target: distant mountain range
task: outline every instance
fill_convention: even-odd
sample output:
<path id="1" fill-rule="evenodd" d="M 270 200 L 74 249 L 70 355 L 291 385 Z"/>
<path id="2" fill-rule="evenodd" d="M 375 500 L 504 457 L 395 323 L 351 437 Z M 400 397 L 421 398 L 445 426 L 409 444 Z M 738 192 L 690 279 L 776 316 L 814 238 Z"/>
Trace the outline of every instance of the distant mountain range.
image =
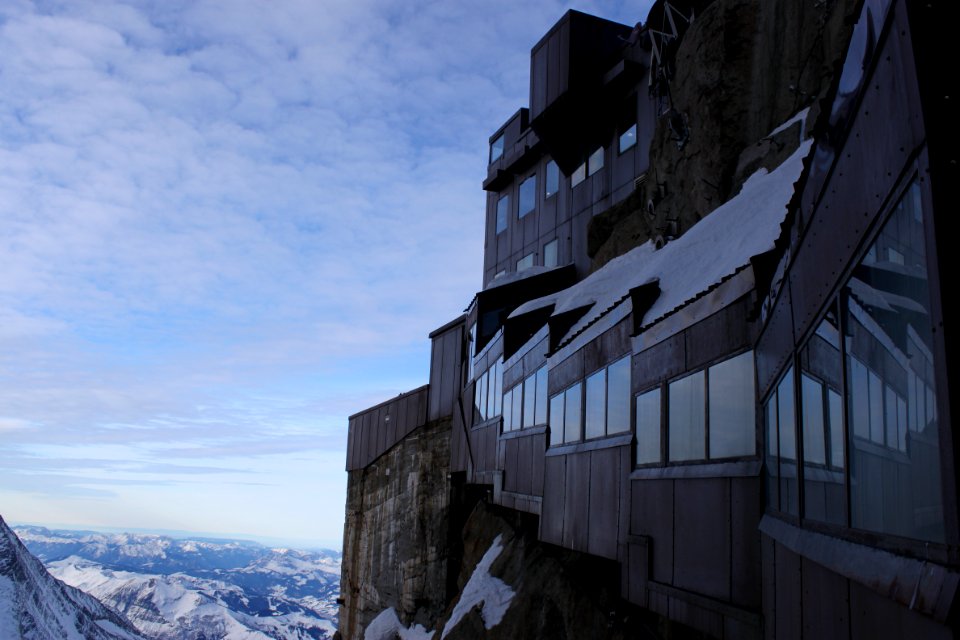
<path id="1" fill-rule="evenodd" d="M 248 541 L 200 539 L 175 539 L 165 536 L 138 534 L 111 534 L 81 531 L 51 530 L 31 525 L 14 528 L 26 547 L 45 564 L 53 576 L 90 594 L 126 617 L 144 637 L 157 640 L 267 639 L 286 640 L 319 640 L 331 637 L 335 630 L 341 554 L 333 551 L 302 551 L 270 548 Z"/>
<path id="2" fill-rule="evenodd" d="M 95 598 L 53 578 L 38 559 L 30 553 L 0 517 L 0 640 L 144 640 L 129 622 L 109 609 Z"/>

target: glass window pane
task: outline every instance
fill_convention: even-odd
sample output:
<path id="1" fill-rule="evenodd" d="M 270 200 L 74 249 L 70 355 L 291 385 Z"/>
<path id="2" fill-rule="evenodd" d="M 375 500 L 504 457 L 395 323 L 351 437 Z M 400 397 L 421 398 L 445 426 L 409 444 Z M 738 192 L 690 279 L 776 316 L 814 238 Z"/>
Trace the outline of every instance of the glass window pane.
<path id="1" fill-rule="evenodd" d="M 547 420 L 547 384 L 548 382 L 546 365 L 536 371 L 536 397 L 534 419 L 534 423 L 538 425 L 546 424 Z"/>
<path id="2" fill-rule="evenodd" d="M 491 378 L 492 382 L 491 386 L 492 392 L 492 416 L 501 415 L 502 387 L 502 362 L 497 360 L 492 368 Z"/>
<path id="3" fill-rule="evenodd" d="M 804 459 L 805 463 L 826 464 L 826 448 L 824 430 L 824 412 L 823 387 L 820 382 L 804 374 L 801 377 L 801 398 L 803 429 Z"/>
<path id="4" fill-rule="evenodd" d="M 558 240 L 554 239 L 545 245 L 543 250 L 544 262 L 544 266 L 549 267 L 554 267 L 558 265 Z"/>
<path id="5" fill-rule="evenodd" d="M 523 425 L 523 384 L 519 384 L 514 387 L 514 391 L 512 399 L 512 418 L 514 429 L 521 429 Z"/>
<path id="6" fill-rule="evenodd" d="M 849 443 L 851 525 L 860 529 L 942 543 L 945 539 L 943 506 L 940 477 L 939 426 L 934 408 L 936 384 L 932 356 L 934 345 L 932 329 L 936 323 L 931 316 L 924 229 L 919 183 L 913 182 L 854 271 L 843 292 L 844 331 L 849 379 L 847 403 L 855 429 Z M 869 421 L 869 442 L 864 439 L 861 418 L 865 394 Z M 866 371 L 867 384 L 855 384 L 861 369 Z M 907 415 L 916 426 L 916 431 L 907 429 Z"/>
<path id="7" fill-rule="evenodd" d="M 503 155 L 504 147 L 504 136 L 500 135 L 491 143 L 490 148 L 490 163 L 492 163 L 498 159 Z"/>
<path id="8" fill-rule="evenodd" d="M 519 187 L 518 208 L 518 217 L 522 218 L 528 213 L 534 210 L 536 202 L 536 175 L 532 175 L 522 182 Z"/>
<path id="9" fill-rule="evenodd" d="M 476 389 L 476 405 L 478 410 L 479 418 L 482 421 L 486 419 L 486 406 L 487 394 L 486 390 L 487 378 L 487 371 L 484 371 L 478 379 Z"/>
<path id="10" fill-rule="evenodd" d="M 765 408 L 766 424 L 765 436 L 767 444 L 767 459 L 765 463 L 766 475 L 765 479 L 767 499 L 767 505 L 775 509 L 779 509 L 779 464 L 778 419 L 777 414 L 778 400 L 775 390 L 769 398 Z"/>
<path id="11" fill-rule="evenodd" d="M 565 394 L 565 399 L 564 442 L 574 442 L 581 439 L 582 405 L 582 383 L 577 383 L 566 390 Z"/>
<path id="12" fill-rule="evenodd" d="M 559 191 L 559 169 L 555 162 L 551 160 L 547 163 L 545 173 L 545 197 L 550 197 Z"/>
<path id="13" fill-rule="evenodd" d="M 831 465 L 836 468 L 841 469 L 844 467 L 844 446 L 842 416 L 842 404 L 840 394 L 828 388 L 828 407 L 829 427 L 831 450 Z"/>
<path id="14" fill-rule="evenodd" d="M 711 459 L 753 455 L 755 451 L 756 431 L 753 353 L 747 352 L 710 367 L 708 380 L 709 392 L 709 449 Z"/>
<path id="15" fill-rule="evenodd" d="M 509 210 L 509 195 L 504 195 L 498 200 L 496 218 L 496 233 L 498 234 L 506 230 L 507 226 Z"/>
<path id="16" fill-rule="evenodd" d="M 656 388 L 652 390 L 637 396 L 636 406 L 637 442 L 637 453 L 636 460 L 638 464 L 657 463 L 661 461 L 661 410 L 660 389 Z"/>
<path id="17" fill-rule="evenodd" d="M 534 255 L 531 253 L 518 260 L 516 264 L 516 271 L 519 272 L 527 269 L 532 267 L 534 263 Z"/>
<path id="18" fill-rule="evenodd" d="M 586 163 L 583 163 L 575 169 L 571 175 L 571 186 L 574 187 L 578 185 L 584 181 L 586 177 Z"/>
<path id="19" fill-rule="evenodd" d="M 586 378 L 585 428 L 585 438 L 589 439 L 603 436 L 605 432 L 605 409 L 606 371 L 602 369 Z"/>
<path id="20" fill-rule="evenodd" d="M 604 166 L 604 151 L 603 147 L 600 147 L 591 154 L 588 159 L 588 175 L 592 176 Z"/>
<path id="21" fill-rule="evenodd" d="M 511 389 L 506 392 L 503 396 L 503 431 L 505 432 L 513 430 L 512 413 L 512 394 L 513 390 Z"/>
<path id="22" fill-rule="evenodd" d="M 535 424 L 534 419 L 536 390 L 535 387 L 535 376 L 529 376 L 524 380 L 523 385 L 524 391 L 523 428 L 527 428 L 531 427 Z"/>
<path id="23" fill-rule="evenodd" d="M 619 142 L 619 152 L 622 153 L 632 147 L 636 144 L 636 123 L 620 135 Z"/>
<path id="24" fill-rule="evenodd" d="M 549 418 L 550 428 L 550 445 L 553 446 L 563 443 L 564 417 L 564 394 L 561 393 L 554 396 L 550 399 L 550 414 Z"/>
<path id="25" fill-rule="evenodd" d="M 630 400 L 631 396 L 630 373 L 630 360 L 629 356 L 612 363 L 607 369 L 607 433 L 610 434 L 626 432 L 630 430 Z"/>
<path id="26" fill-rule="evenodd" d="M 787 371 L 777 388 L 778 412 L 779 469 L 780 487 L 779 485 L 780 509 L 784 512 L 799 516 L 799 487 L 796 463 L 796 431 L 794 377 L 792 366 Z"/>
<path id="27" fill-rule="evenodd" d="M 669 460 L 674 461 L 705 459 L 704 388 L 705 372 L 701 371 L 670 383 L 669 388 L 669 408 L 668 412 L 669 430 Z"/>
<path id="28" fill-rule="evenodd" d="M 864 364 L 851 355 L 848 359 L 848 368 L 850 400 L 851 424 L 853 435 L 862 438 L 869 438 L 870 431 L 869 422 L 869 386 L 867 369 Z"/>

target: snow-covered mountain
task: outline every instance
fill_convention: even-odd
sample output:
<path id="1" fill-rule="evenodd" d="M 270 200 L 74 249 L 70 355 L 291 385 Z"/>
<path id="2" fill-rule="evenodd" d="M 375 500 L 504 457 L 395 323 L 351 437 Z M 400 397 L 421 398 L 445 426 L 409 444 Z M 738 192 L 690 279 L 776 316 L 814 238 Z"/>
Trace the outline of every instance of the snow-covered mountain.
<path id="1" fill-rule="evenodd" d="M 164 536 L 67 531 L 25 526 L 15 529 L 29 549 L 45 562 L 52 575 L 92 595 L 123 614 L 145 636 L 159 640 L 242 639 L 306 640 L 328 638 L 334 634 L 339 584 L 340 558 L 339 553 L 273 549 L 245 541 L 197 539 L 179 540 Z"/>
<path id="2" fill-rule="evenodd" d="M 37 558 L 31 555 L 14 533 L 0 517 L 0 640 L 143 640 L 128 622 L 93 597 L 52 577 Z"/>

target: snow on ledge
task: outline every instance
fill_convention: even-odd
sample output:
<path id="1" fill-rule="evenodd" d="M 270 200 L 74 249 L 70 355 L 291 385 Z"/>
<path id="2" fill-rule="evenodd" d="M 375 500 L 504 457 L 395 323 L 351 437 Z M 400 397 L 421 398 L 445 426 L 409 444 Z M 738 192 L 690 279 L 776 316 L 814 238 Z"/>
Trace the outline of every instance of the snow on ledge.
<path id="1" fill-rule="evenodd" d="M 584 279 L 565 290 L 521 305 L 510 316 L 515 317 L 545 306 L 545 302 L 555 304 L 554 314 L 587 305 L 594 305 L 564 336 L 557 336 L 562 353 L 572 353 L 630 313 L 629 290 L 652 280 L 659 280 L 660 294 L 637 324 L 642 328 L 650 325 L 696 298 L 749 264 L 750 258 L 770 250 L 779 236 L 796 183 L 803 171 L 803 161 L 812 147 L 812 140 L 808 139 L 800 144 L 796 151 L 771 172 L 761 167 L 746 181 L 738 194 L 712 211 L 680 237 L 657 250 L 650 241 L 614 259 Z"/>
<path id="2" fill-rule="evenodd" d="M 393 608 L 387 608 L 382 611 L 368 625 L 364 633 L 364 640 L 394 640 L 398 638 L 402 640 L 429 640 L 434 636 L 434 631 L 427 631 L 422 625 L 416 624 L 409 628 L 402 624 Z"/>
<path id="3" fill-rule="evenodd" d="M 490 568 L 503 550 L 502 534 L 496 537 L 490 547 L 478 563 L 465 586 L 455 607 L 441 634 L 441 640 L 461 621 L 463 617 L 477 605 L 481 605 L 480 613 L 487 631 L 499 624 L 508 609 L 515 593 L 510 586 L 490 574 Z"/>

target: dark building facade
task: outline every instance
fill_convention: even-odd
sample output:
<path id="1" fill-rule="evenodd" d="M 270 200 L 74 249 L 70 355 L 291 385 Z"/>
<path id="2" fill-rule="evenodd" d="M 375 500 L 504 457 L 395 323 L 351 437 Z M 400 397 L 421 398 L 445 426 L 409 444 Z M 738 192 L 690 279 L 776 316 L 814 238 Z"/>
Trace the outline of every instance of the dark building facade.
<path id="1" fill-rule="evenodd" d="M 615 562 L 620 574 L 620 598 L 645 611 L 715 638 L 953 638 L 959 565 L 958 458 L 951 420 L 956 362 L 948 310 L 946 217 L 956 205 L 956 147 L 951 128 L 952 79 L 934 69 L 944 51 L 950 3 L 901 0 L 819 3 L 819 22 L 806 15 L 812 46 L 835 43 L 817 93 L 791 83 L 792 103 L 740 114 L 747 141 L 716 174 L 670 175 L 665 167 L 702 166 L 696 139 L 711 136 L 696 104 L 683 104 L 683 82 L 696 83 L 685 67 L 722 27 L 729 74 L 744 68 L 732 34 L 744 11 L 733 2 L 660 2 L 636 29 L 570 11 L 532 49 L 530 107 L 521 109 L 490 137 L 483 283 L 464 315 L 433 332 L 430 385 L 351 417 L 347 466 L 352 481 L 423 424 L 449 423 L 449 483 L 456 492 L 475 487 L 494 505 L 532 515 L 538 541 Z M 765 26 L 801 21 L 784 3 L 758 4 L 749 13 L 761 42 Z M 704 181 L 717 188 L 711 208 L 691 214 L 697 195 Z M 770 43 L 749 61 L 753 69 L 778 66 Z M 762 94 L 764 82 L 756 81 L 744 91 Z M 344 586 L 345 607 L 351 607 L 350 583 Z"/>

